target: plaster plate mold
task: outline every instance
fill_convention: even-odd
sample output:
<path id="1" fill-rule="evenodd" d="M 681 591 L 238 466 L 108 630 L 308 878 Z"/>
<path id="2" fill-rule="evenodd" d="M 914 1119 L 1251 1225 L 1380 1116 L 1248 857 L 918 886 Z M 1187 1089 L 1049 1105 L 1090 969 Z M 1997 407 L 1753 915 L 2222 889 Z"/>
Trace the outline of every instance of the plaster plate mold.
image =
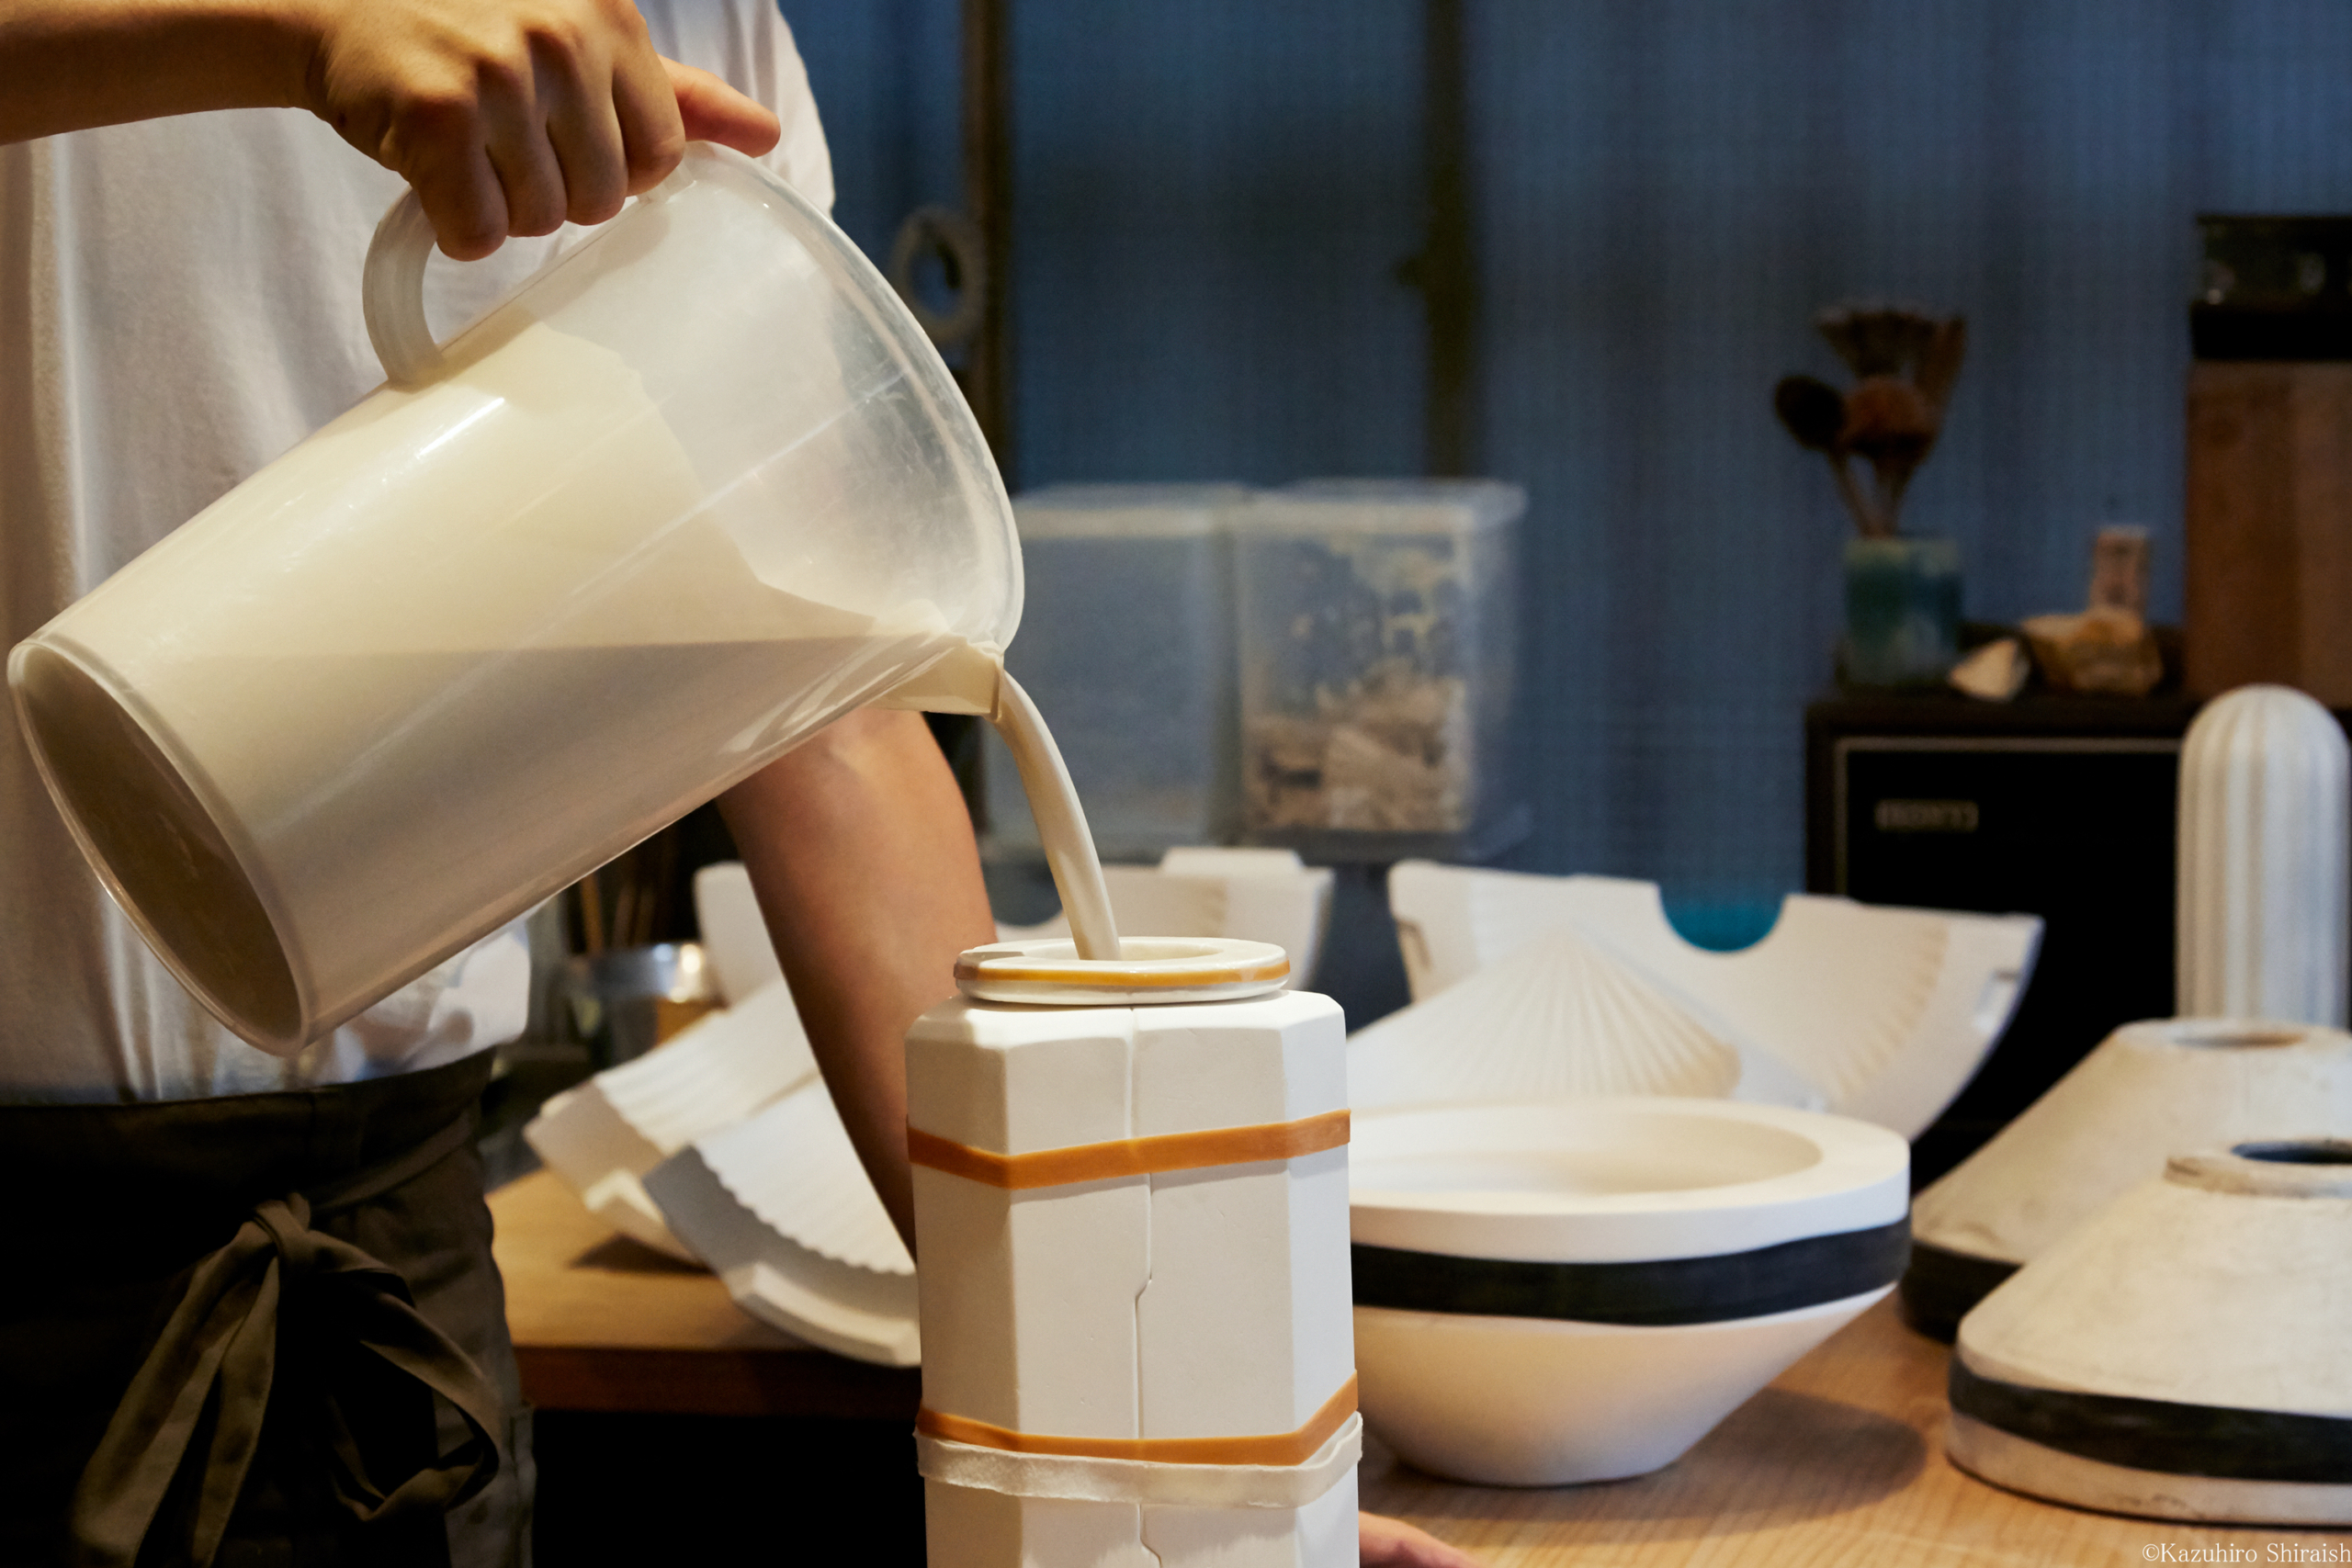
<path id="1" fill-rule="evenodd" d="M 1773 1377 L 1892 1289 L 1906 1246 L 1908 1145 L 1889 1131 L 1847 1118 L 1718 1100 L 1598 1097 L 1366 1111 L 1358 1118 L 1351 1190 L 1357 1351 L 1366 1421 L 1406 1460 L 1434 1472 L 1484 1484 L 1545 1486 L 1640 1475 L 1671 1462 Z"/>
<path id="2" fill-rule="evenodd" d="M 2331 714 L 2312 697 L 2288 687 L 2255 684 L 2216 698 L 2199 714 L 2185 740 L 2180 768 L 2177 874 L 2177 1011 L 2183 1016 L 2266 1017 L 2343 1027 L 2346 1014 L 2347 886 L 2347 747 L 2344 732 Z"/>
<path id="3" fill-rule="evenodd" d="M 1968 1159 L 1920 1194 L 1915 1211 L 1916 1254 L 1904 1285 L 1905 1311 L 1921 1329 L 1947 1337 L 1965 1313 L 2020 1264 L 2029 1263 L 2132 1186 L 2159 1175 L 2173 1153 L 2262 1138 L 2352 1135 L 2352 1034 L 2307 1023 L 2211 1019 L 2148 1021 L 2124 1026 Z"/>
<path id="4" fill-rule="evenodd" d="M 1515 953 L 1455 985 L 1362 1030 L 1351 1041 L 1349 1067 L 1352 1102 L 1359 1110 L 1419 1103 L 1555 1098 L 1574 1094 L 1649 1094 L 1716 1097 L 1729 1096 L 1743 1076 L 1739 1055 L 1634 973 L 1566 931 L 1543 931 Z"/>
<path id="5" fill-rule="evenodd" d="M 921 1359 L 913 1263 L 858 1159 L 825 1084 L 813 1077 L 756 1114 L 698 1139 L 649 1174 L 644 1185 L 672 1230 L 722 1278 L 736 1303 L 752 1314 L 836 1353 L 883 1365 L 912 1366 Z"/>
<path id="6" fill-rule="evenodd" d="M 1084 1562 L 1152 1568 L 1329 1568 L 1355 1562 L 1355 1469 L 1361 1443 L 1349 1323 L 1346 1044 L 1339 1009 L 1325 997 L 1282 989 L 1257 943 L 1147 938 L 1061 994 L 1068 998 L 1197 991 L 1229 964 L 1233 999 L 1158 1005 L 1055 1005 L 1051 988 L 1011 1004 L 986 998 L 1008 964 L 1087 968 L 1057 942 L 975 950 L 957 967 L 965 997 L 924 1014 L 908 1038 L 910 1153 L 913 1157 L 924 1386 L 918 1438 L 933 1568 Z M 1192 974 L 1166 968 L 1189 948 Z"/>
<path id="7" fill-rule="evenodd" d="M 2316 1526 L 2352 1525 L 2352 1343 L 2343 1332 L 2343 1303 L 2352 1297 L 2352 1144 L 2324 1140 L 2266 1140 L 2175 1158 L 2064 1236 L 1987 1297 L 1962 1324 L 1952 1365 L 1949 1451 L 1955 1463 L 1984 1479 L 2029 1495 L 2103 1511 L 2188 1520 Z"/>
<path id="8" fill-rule="evenodd" d="M 1989 916 L 1867 906 L 1842 898 L 1791 895 L 1771 931 L 1751 948 L 1726 953 L 1695 948 L 1672 930 L 1656 884 L 1595 876 L 1556 877 L 1405 862 L 1392 871 L 1388 886 L 1415 998 L 1428 998 L 1549 931 L 1565 931 L 1624 964 L 1741 1055 L 1740 1100 L 1830 1109 L 1916 1137 L 1966 1084 L 2006 1027 L 2030 976 L 2042 923 L 2032 915 Z"/>
<path id="9" fill-rule="evenodd" d="M 780 977 L 736 1007 L 707 1016 L 658 1049 L 550 1099 L 525 1130 L 525 1138 L 548 1168 L 574 1190 L 592 1212 L 626 1236 L 687 1261 L 702 1261 L 669 1227 L 643 1185 L 644 1176 L 697 1137 L 728 1124 L 816 1077 L 816 1066 L 788 990 Z"/>

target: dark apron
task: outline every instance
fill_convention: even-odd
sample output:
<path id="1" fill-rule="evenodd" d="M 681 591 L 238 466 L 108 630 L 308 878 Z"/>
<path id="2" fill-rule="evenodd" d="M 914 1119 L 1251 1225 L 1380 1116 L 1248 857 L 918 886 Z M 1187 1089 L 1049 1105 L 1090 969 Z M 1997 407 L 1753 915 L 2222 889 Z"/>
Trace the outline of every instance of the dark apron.
<path id="1" fill-rule="evenodd" d="M 0 1185 L 11 1264 L 0 1284 L 0 1562 L 260 1564 L 520 1564 L 526 1562 L 530 1462 L 473 1132 L 492 1059 L 486 1052 L 441 1068 L 320 1089 L 155 1104 L 0 1106 Z"/>

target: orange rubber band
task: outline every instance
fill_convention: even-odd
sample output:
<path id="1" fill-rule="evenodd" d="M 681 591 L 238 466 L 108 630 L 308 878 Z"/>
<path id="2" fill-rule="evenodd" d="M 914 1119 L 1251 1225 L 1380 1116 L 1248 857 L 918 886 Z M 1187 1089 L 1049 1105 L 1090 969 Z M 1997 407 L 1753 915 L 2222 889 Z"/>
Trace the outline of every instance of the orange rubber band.
<path id="1" fill-rule="evenodd" d="M 1190 1438 L 1080 1438 L 1027 1433 L 922 1407 L 915 1423 L 918 1433 L 950 1441 L 1022 1454 L 1141 1461 L 1157 1463 L 1292 1466 L 1304 1463 L 1319 1450 L 1358 1409 L 1358 1380 L 1353 1372 L 1304 1426 L 1293 1432 L 1261 1436 Z"/>
<path id="2" fill-rule="evenodd" d="M 1012 1155 L 991 1153 L 910 1126 L 906 1134 L 910 1162 L 1001 1189 L 1020 1190 L 1140 1175 L 1292 1158 L 1345 1145 L 1350 1140 L 1350 1112 L 1343 1109 L 1287 1122 L 1242 1126 L 1104 1142 Z"/>

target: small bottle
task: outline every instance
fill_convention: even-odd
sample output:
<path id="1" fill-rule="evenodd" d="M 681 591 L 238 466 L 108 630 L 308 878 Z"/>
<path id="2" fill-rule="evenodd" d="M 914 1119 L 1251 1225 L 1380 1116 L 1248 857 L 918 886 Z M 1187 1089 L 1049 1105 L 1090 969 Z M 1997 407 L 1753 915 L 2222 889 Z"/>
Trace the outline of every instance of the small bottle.
<path id="1" fill-rule="evenodd" d="M 976 948 L 958 963 L 959 997 L 920 1018 L 908 1036 L 910 1155 L 913 1160 L 924 1402 L 918 1426 L 931 1568 L 1170 1568 L 1213 1562 L 1237 1568 L 1336 1568 L 1356 1562 L 1356 1465 L 1361 1448 L 1351 1334 L 1344 1021 L 1329 998 L 1280 988 L 1289 966 L 1280 947 L 1235 940 L 1126 941 L 1116 962 L 1080 961 L 1068 940 Z"/>

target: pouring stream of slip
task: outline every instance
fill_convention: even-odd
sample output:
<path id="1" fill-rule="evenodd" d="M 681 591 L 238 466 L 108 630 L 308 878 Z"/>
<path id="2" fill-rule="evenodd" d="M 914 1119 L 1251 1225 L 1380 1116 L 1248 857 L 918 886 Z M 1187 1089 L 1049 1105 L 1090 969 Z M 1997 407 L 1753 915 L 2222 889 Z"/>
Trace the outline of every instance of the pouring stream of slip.
<path id="1" fill-rule="evenodd" d="M 1116 961 L 1122 953 L 1099 857 L 1061 754 L 1033 700 L 1008 671 L 1000 675 L 999 695 L 990 718 L 1012 755 L 1040 833 L 1047 863 L 1067 916 L 1080 958 L 1091 961 Z"/>

